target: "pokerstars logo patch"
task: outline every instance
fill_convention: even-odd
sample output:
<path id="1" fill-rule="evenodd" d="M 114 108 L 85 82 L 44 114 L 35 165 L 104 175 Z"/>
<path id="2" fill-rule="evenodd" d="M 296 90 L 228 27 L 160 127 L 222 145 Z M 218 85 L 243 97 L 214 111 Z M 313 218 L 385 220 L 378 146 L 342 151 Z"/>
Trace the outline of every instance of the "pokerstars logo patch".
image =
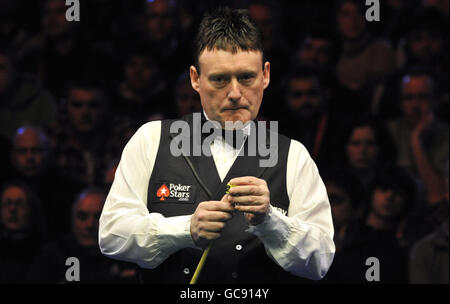
<path id="1" fill-rule="evenodd" d="M 163 201 L 170 202 L 176 202 L 189 201 L 192 195 L 191 193 L 192 189 L 191 185 L 176 183 L 172 183 L 162 183 L 157 186 L 156 196 L 162 203 Z"/>

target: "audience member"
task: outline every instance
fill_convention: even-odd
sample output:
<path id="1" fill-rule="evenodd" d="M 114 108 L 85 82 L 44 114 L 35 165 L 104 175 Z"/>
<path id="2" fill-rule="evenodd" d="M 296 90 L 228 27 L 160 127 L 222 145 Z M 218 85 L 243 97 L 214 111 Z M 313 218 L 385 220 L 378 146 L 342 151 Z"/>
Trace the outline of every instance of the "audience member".
<path id="1" fill-rule="evenodd" d="M 59 234 L 69 231 L 70 205 L 75 197 L 76 193 L 81 190 L 82 185 L 76 181 L 65 176 L 58 171 L 52 159 L 52 154 L 50 150 L 48 139 L 44 131 L 40 128 L 29 126 L 25 126 L 18 129 L 14 137 L 12 149 L 10 157 L 12 169 L 6 179 L 20 179 L 32 189 L 33 189 L 40 201 L 43 209 L 47 217 L 47 223 L 50 237 L 54 237 Z"/>
<path id="2" fill-rule="evenodd" d="M 117 262 L 103 256 L 98 247 L 98 222 L 104 202 L 106 198 L 106 193 L 99 189 L 91 188 L 81 192 L 73 204 L 71 218 L 72 228 L 72 232 L 44 246 L 40 253 L 36 258 L 30 268 L 28 276 L 29 281 L 35 283 L 134 283 L 138 282 L 138 269 L 133 265 L 122 262 Z M 69 257 L 73 257 L 79 260 L 79 282 L 70 280 L 66 275 L 67 269 L 70 267 L 65 263 Z"/>
<path id="3" fill-rule="evenodd" d="M 67 95 L 60 120 L 49 128 L 49 136 L 56 163 L 62 173 L 86 185 L 101 185 L 103 181 L 104 170 L 109 162 L 117 157 L 125 144 L 128 136 L 130 136 L 129 124 L 114 120 L 107 110 L 107 99 L 101 87 L 92 80 L 72 82 L 67 88 Z"/>
<path id="4" fill-rule="evenodd" d="M 420 179 L 424 186 L 429 203 L 438 202 L 442 197 L 448 188 L 444 178 L 444 169 L 449 157 L 449 134 L 448 125 L 436 118 L 433 111 L 434 105 L 434 100 L 435 84 L 433 79 L 430 75 L 420 71 L 405 73 L 400 84 L 402 116 L 398 119 L 389 122 L 388 127 L 397 149 L 397 164 L 402 167 L 407 169 L 414 174 Z"/>
<path id="5" fill-rule="evenodd" d="M 23 183 L 19 181 L 11 181 L 4 184 L 1 191 L 0 226 L 0 283 L 24 283 L 26 278 L 27 272 L 42 243 L 46 241 L 47 232 L 45 222 L 45 216 L 42 212 L 39 201 L 33 191 Z"/>
<path id="6" fill-rule="evenodd" d="M 24 124 L 31 124 L 39 126 L 44 126 L 48 123 L 57 120 L 57 106 L 55 101 L 51 94 L 42 87 L 35 77 L 26 73 L 22 73 L 14 56 L 14 50 L 4 45 L 0 45 L 0 134 L 11 139 L 16 129 Z"/>

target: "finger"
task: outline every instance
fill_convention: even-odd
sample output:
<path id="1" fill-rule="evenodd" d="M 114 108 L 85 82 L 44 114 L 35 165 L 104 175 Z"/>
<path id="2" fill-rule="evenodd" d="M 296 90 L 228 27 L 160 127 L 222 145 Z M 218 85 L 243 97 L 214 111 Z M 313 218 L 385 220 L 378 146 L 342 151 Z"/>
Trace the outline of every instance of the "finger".
<path id="1" fill-rule="evenodd" d="M 255 214 L 260 214 L 265 213 L 265 209 L 260 206 L 250 205 L 237 205 L 236 208 L 237 211 L 243 212 Z"/>
<path id="2" fill-rule="evenodd" d="M 199 225 L 199 229 L 203 232 L 219 232 L 223 230 L 226 224 L 224 223 L 226 222 L 207 222 L 207 223 Z"/>
<path id="3" fill-rule="evenodd" d="M 216 211 L 209 211 L 203 215 L 199 219 L 199 220 L 209 222 L 223 222 L 227 221 L 232 218 L 232 213 L 228 212 Z"/>
<path id="4" fill-rule="evenodd" d="M 246 176 L 244 177 L 237 177 L 230 180 L 229 183 L 233 185 L 233 186 L 244 185 L 261 185 L 264 180 L 257 178 L 253 176 Z"/>
<path id="5" fill-rule="evenodd" d="M 257 186 L 251 185 L 248 185 L 244 186 L 236 186 L 231 188 L 230 191 L 230 195 L 233 196 L 238 196 L 251 195 L 256 196 L 263 195 L 265 194 L 263 188 Z"/>
<path id="6" fill-rule="evenodd" d="M 264 203 L 264 201 L 261 196 L 233 196 L 232 198 L 232 202 L 233 204 L 246 205 L 263 205 Z"/>
<path id="7" fill-rule="evenodd" d="M 230 196 L 226 195 L 226 198 L 221 198 L 225 200 L 223 201 L 210 201 L 202 202 L 201 204 L 202 206 L 200 208 L 210 211 L 217 211 L 230 212 L 234 211 L 234 207 L 233 206 L 230 202 L 228 198 Z"/>

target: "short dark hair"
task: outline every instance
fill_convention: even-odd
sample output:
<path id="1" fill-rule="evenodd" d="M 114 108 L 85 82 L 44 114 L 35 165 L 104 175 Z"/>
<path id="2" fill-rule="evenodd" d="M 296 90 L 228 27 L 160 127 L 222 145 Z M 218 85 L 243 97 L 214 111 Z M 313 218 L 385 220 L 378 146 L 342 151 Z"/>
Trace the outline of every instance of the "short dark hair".
<path id="1" fill-rule="evenodd" d="M 248 10 L 242 9 L 237 9 L 233 10 L 227 7 L 221 7 L 211 12 L 207 12 L 203 17 L 200 23 L 198 32 L 194 44 L 194 63 L 198 73 L 200 73 L 199 63 L 198 60 L 201 53 L 204 49 L 211 50 L 216 49 L 221 50 L 230 51 L 234 54 L 241 50 L 244 51 L 261 51 L 264 57 L 262 33 L 253 20 L 249 16 Z"/>

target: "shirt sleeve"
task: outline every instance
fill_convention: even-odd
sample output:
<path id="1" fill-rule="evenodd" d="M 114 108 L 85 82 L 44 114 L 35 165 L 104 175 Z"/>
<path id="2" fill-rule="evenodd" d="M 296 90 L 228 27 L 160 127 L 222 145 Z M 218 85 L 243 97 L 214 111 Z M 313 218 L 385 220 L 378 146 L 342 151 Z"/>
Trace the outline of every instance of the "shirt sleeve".
<path id="1" fill-rule="evenodd" d="M 191 215 L 171 217 L 165 217 L 158 213 L 149 213 L 147 206 L 148 183 L 153 169 L 159 145 L 161 129 L 161 121 L 154 121 L 143 125 L 133 136 L 124 148 L 120 162 L 116 171 L 115 178 L 108 195 L 99 221 L 99 244 L 101 252 L 108 257 L 133 262 L 144 268 L 155 268 L 173 253 L 182 248 L 195 247 L 190 232 L 190 221 Z"/>
<path id="2" fill-rule="evenodd" d="M 333 240 L 334 231 L 331 214 L 331 210 L 326 190 L 318 171 L 317 167 L 304 146 L 292 139 L 288 157 L 287 172 L 287 189 L 290 202 L 287 216 L 272 206 L 270 208 L 269 215 L 263 223 L 256 226 L 251 226 L 247 231 L 259 237 L 264 244 L 267 254 L 281 267 L 292 274 L 314 280 L 320 280 L 325 276 L 334 258 L 335 248 Z"/>

